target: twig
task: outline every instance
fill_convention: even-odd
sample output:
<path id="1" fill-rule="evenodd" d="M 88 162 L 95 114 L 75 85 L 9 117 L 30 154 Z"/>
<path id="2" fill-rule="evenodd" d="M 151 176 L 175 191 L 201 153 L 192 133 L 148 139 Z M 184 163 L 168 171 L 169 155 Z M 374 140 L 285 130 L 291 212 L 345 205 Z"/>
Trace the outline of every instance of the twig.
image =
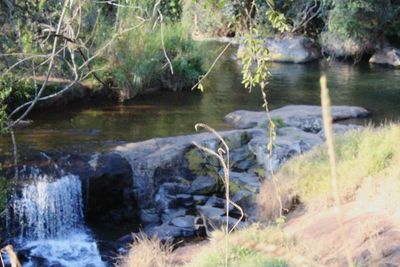
<path id="1" fill-rule="evenodd" d="M 167 54 L 165 47 L 164 41 L 163 26 L 163 16 L 160 10 L 158 8 L 158 12 L 160 17 L 160 26 L 161 42 L 164 55 L 167 61 L 170 68 L 171 74 L 174 75 L 174 72 L 172 64 Z"/>
<path id="2" fill-rule="evenodd" d="M 218 61 L 227 50 L 230 46 L 232 43 L 232 41 L 230 41 L 224 48 L 220 54 L 217 57 L 214 61 L 211 66 L 208 70 L 206 74 L 202 76 L 200 80 L 190 89 L 193 90 L 198 87 L 209 74 L 215 66 Z"/>

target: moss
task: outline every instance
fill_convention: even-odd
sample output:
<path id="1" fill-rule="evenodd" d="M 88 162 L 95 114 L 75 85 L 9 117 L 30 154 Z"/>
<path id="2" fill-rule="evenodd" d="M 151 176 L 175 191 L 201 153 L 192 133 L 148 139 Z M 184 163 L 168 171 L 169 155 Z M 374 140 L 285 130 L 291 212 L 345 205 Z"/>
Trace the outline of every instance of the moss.
<path id="1" fill-rule="evenodd" d="M 8 182 L 6 178 L 2 177 L 0 177 L 0 214 L 5 208 L 5 204 L 7 199 L 8 191 Z"/>
<path id="2" fill-rule="evenodd" d="M 188 164 L 188 169 L 194 174 L 200 176 L 210 176 L 217 177 L 218 174 L 217 174 L 216 170 L 219 169 L 220 165 L 217 159 L 213 157 L 205 155 L 205 154 L 200 152 L 198 148 L 191 148 L 185 155 L 185 159 L 187 160 Z"/>
<path id="3" fill-rule="evenodd" d="M 286 125 L 283 119 L 279 117 L 273 117 L 272 120 L 273 123 L 275 124 L 276 128 L 281 128 L 286 126 Z M 269 124 L 269 122 L 267 121 L 263 122 L 258 125 L 260 128 L 268 128 Z"/>
<path id="4" fill-rule="evenodd" d="M 236 194 L 240 191 L 240 189 L 239 185 L 238 185 L 234 182 L 230 180 L 229 183 L 229 189 L 230 193 L 232 196 Z"/>

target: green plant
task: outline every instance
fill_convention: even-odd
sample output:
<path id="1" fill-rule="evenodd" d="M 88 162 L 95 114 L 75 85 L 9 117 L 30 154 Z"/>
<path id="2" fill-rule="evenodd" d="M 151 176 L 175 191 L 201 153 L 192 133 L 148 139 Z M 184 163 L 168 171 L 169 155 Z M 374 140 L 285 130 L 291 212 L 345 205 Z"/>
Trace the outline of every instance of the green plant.
<path id="1" fill-rule="evenodd" d="M 159 87 L 175 91 L 183 90 L 192 86 L 203 71 L 202 61 L 205 56 L 200 49 L 200 45 L 191 40 L 185 28 L 181 25 L 177 23 L 168 23 L 163 26 L 163 30 L 162 35 L 159 27 L 149 32 L 146 28 L 140 28 L 135 31 L 130 32 L 117 39 L 111 48 L 111 56 L 103 60 L 107 67 L 103 75 L 108 73 L 117 84 L 128 94 L 127 99 L 149 88 Z"/>
<path id="2" fill-rule="evenodd" d="M 294 250 L 293 241 L 290 237 L 286 236 L 281 230 L 275 227 L 263 227 L 253 224 L 244 229 L 236 231 L 229 236 L 229 244 L 230 248 L 228 256 L 228 266 L 259 267 L 257 266 L 276 267 L 280 267 L 289 266 L 289 262 L 284 259 L 291 253 L 295 254 Z M 201 248 L 186 266 L 189 267 L 215 267 L 224 266 L 225 262 L 224 253 L 224 233 L 220 231 L 216 231 L 212 233 L 210 242 L 205 246 Z M 272 247 L 279 248 L 281 252 L 279 257 L 267 250 Z"/>

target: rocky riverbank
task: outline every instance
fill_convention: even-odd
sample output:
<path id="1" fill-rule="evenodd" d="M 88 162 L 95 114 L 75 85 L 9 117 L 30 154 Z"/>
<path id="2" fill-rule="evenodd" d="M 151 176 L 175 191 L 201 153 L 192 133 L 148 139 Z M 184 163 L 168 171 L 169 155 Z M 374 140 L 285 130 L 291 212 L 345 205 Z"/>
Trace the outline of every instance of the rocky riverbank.
<path id="1" fill-rule="evenodd" d="M 81 177 L 85 218 L 87 222 L 103 222 L 116 225 L 123 223 L 137 225 L 149 235 L 154 235 L 163 240 L 199 236 L 204 236 L 207 230 L 225 225 L 225 202 L 223 198 L 224 190 L 221 178 L 221 166 L 217 160 L 199 150 L 192 142 L 214 149 L 220 147 L 220 141 L 211 133 L 200 133 L 194 135 L 158 138 L 136 143 L 129 143 L 115 147 L 108 152 L 83 155 L 39 154 L 26 161 L 20 167 L 20 173 L 26 173 L 20 183 L 29 183 L 29 172 L 34 171 L 26 166 L 35 166 L 43 172 L 53 173 L 61 169 L 65 172 L 77 175 Z M 278 127 L 271 158 L 267 147 L 268 139 L 267 118 L 265 112 L 239 111 L 232 112 L 225 117 L 225 121 L 235 129 L 220 133 L 231 149 L 230 190 L 232 200 L 244 209 L 245 217 L 238 225 L 243 228 L 248 223 L 254 221 L 256 213 L 254 202 L 263 180 L 269 178 L 270 171 L 277 171 L 283 163 L 293 156 L 307 151 L 323 142 L 323 133 L 321 117 L 321 108 L 317 106 L 291 105 L 271 111 L 272 118 Z M 339 124 L 344 120 L 363 118 L 369 115 L 368 111 L 360 107 L 342 106 L 335 106 L 332 109 L 335 131 L 339 133 L 362 126 Z M 129 232 L 124 237 L 106 246 L 110 255 L 110 250 L 119 253 L 132 239 Z M 235 224 L 240 215 L 237 209 L 230 207 L 229 225 Z M 10 167 L 7 177 L 13 172 Z"/>
<path id="2" fill-rule="evenodd" d="M 400 67 L 400 50 L 388 43 L 379 46 L 371 44 L 367 45 L 367 49 L 353 40 L 349 39 L 343 40 L 339 37 L 326 34 L 317 41 L 309 37 L 298 35 L 293 35 L 288 33 L 279 35 L 271 36 L 264 38 L 264 44 L 269 52 L 269 60 L 273 62 L 294 63 L 306 63 L 317 60 L 323 57 L 328 57 L 340 60 L 358 60 L 364 56 L 368 56 L 370 64 L 379 64 L 385 66 L 395 67 Z M 244 50 L 244 46 L 240 44 L 237 55 L 240 59 Z M 228 41 L 223 38 L 222 41 Z"/>
<path id="3" fill-rule="evenodd" d="M 133 177 L 133 194 L 138 204 L 140 221 L 146 233 L 150 235 L 155 235 L 164 240 L 182 237 L 188 237 L 204 233 L 204 226 L 219 227 L 224 224 L 225 216 L 225 202 L 222 197 L 224 191 L 220 177 L 221 167 L 217 160 L 201 152 L 192 142 L 195 142 L 215 150 L 221 145 L 216 137 L 209 133 L 201 133 L 196 135 L 154 139 L 143 142 L 127 144 L 115 148 L 131 165 Z M 240 223 L 241 227 L 254 220 L 256 211 L 253 205 L 263 179 L 268 179 L 270 170 L 277 171 L 282 164 L 293 156 L 302 153 L 323 142 L 323 134 L 321 116 L 321 108 L 317 106 L 287 106 L 270 112 L 273 120 L 279 122 L 272 158 L 272 164 L 268 164 L 269 160 L 269 153 L 267 149 L 268 135 L 266 112 L 236 111 L 225 116 L 225 121 L 237 129 L 220 133 L 230 146 L 231 154 L 231 168 L 230 177 L 231 199 L 243 207 L 245 214 L 245 220 Z M 333 111 L 333 118 L 335 122 L 348 119 L 361 118 L 368 116 L 369 112 L 360 107 L 334 106 Z M 361 126 L 335 123 L 335 131 L 342 133 L 350 129 L 361 128 Z M 232 207 L 229 220 L 230 224 L 235 224 L 240 213 Z M 126 237 L 121 240 L 127 241 Z"/>

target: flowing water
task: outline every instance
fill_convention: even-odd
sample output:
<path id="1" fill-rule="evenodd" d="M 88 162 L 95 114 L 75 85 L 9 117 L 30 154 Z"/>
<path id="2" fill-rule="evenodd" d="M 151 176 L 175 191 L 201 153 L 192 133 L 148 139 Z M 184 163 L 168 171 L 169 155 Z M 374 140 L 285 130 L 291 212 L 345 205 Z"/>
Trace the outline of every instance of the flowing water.
<path id="1" fill-rule="evenodd" d="M 66 174 L 59 177 L 52 177 L 47 175 L 35 174 L 31 178 L 32 183 L 26 185 L 21 188 L 21 192 L 14 196 L 12 208 L 12 220 L 20 225 L 20 232 L 17 238 L 17 250 L 27 251 L 28 262 L 23 266 L 56 266 L 75 267 L 80 266 L 85 267 L 93 266 L 100 267 L 105 265 L 102 261 L 95 241 L 91 236 L 89 230 L 85 227 L 83 217 L 82 190 L 80 178 L 74 175 Z"/>
<path id="2" fill-rule="evenodd" d="M 262 110 L 262 99 L 259 91 L 255 89 L 250 93 L 241 86 L 240 66 L 232 57 L 232 50 L 217 66 L 204 84 L 205 92 L 160 92 L 141 96 L 124 104 L 106 103 L 93 103 L 93 105 L 71 105 L 50 110 L 34 112 L 30 118 L 35 122 L 29 128 L 17 131 L 16 137 L 21 152 L 27 147 L 40 150 L 83 151 L 100 151 L 121 142 L 129 142 L 161 137 L 194 133 L 194 123 L 203 122 L 217 129 L 225 129 L 229 127 L 223 123 L 223 117 L 228 113 L 238 109 Z M 49 176 L 35 174 L 30 183 L 24 187 L 14 200 L 14 215 L 17 221 L 21 223 L 21 231 L 18 236 L 19 248 L 28 249 L 33 256 L 30 264 L 39 266 L 50 265 L 37 263 L 42 259 L 65 266 L 103 266 L 96 244 L 87 228 L 83 223 L 81 183 L 79 177 L 68 174 Z M 270 109 L 290 104 L 320 104 L 319 77 L 323 71 L 327 74 L 333 104 L 364 106 L 372 112 L 372 116 L 366 123 L 377 124 L 400 120 L 400 70 L 373 66 L 363 63 L 356 65 L 341 63 L 326 64 L 316 62 L 308 64 L 270 64 L 272 76 L 269 86 Z M 9 137 L 0 137 L 0 155 L 11 154 L 11 143 Z"/>

